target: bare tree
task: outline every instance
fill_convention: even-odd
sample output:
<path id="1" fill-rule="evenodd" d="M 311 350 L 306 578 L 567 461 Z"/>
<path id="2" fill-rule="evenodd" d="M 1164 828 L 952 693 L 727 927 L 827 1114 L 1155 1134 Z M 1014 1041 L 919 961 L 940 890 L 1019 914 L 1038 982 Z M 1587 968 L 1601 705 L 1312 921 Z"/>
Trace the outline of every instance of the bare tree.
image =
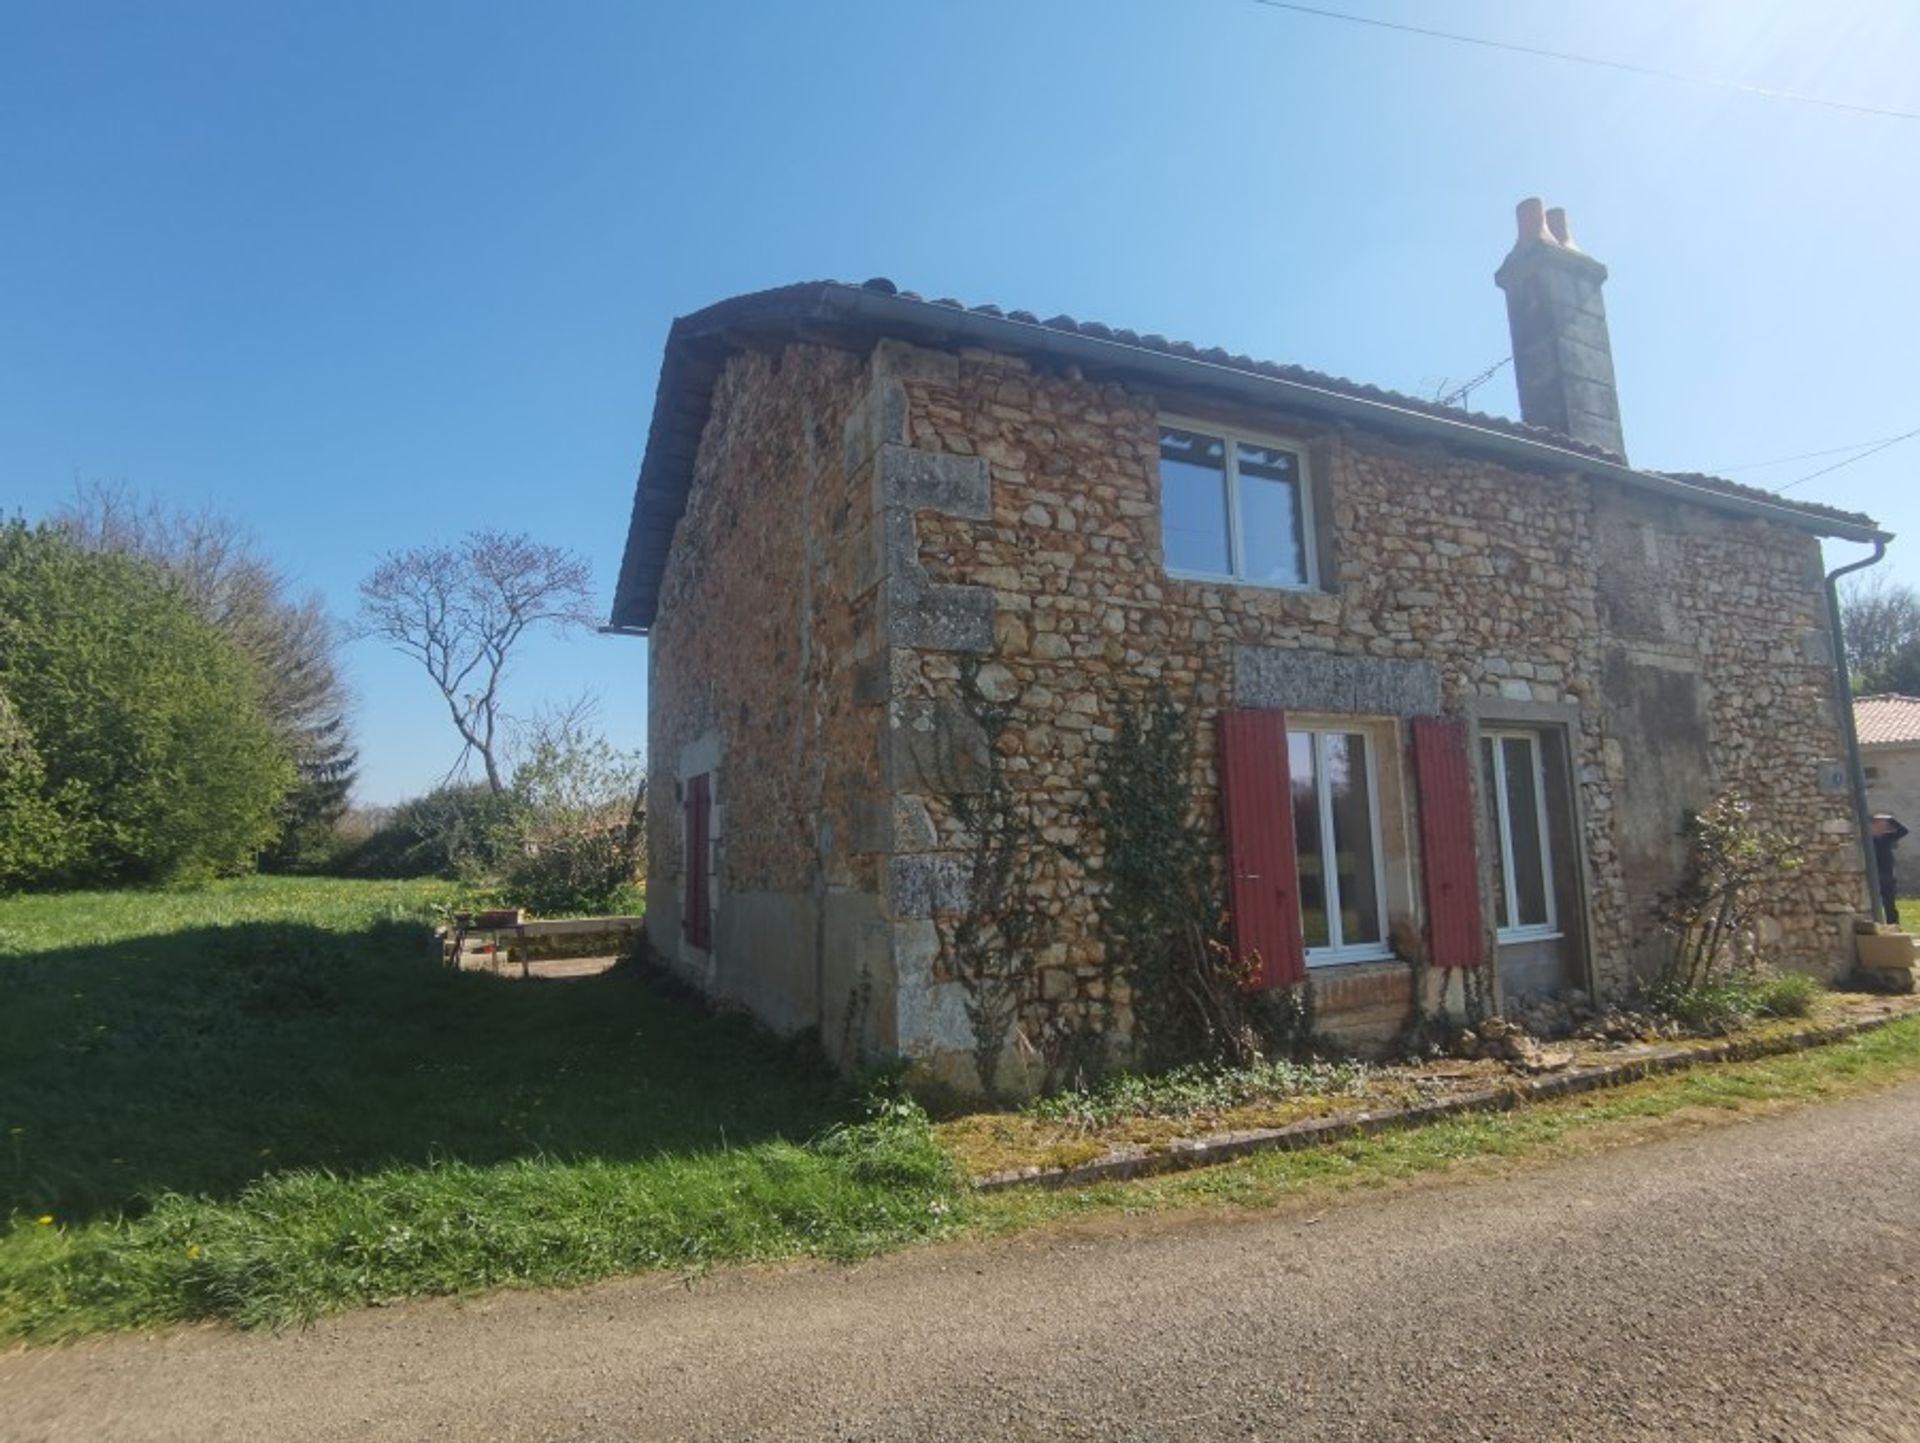
<path id="1" fill-rule="evenodd" d="M 1911 587 L 1891 581 L 1886 574 L 1876 572 L 1842 583 L 1842 607 L 1848 669 L 1858 687 L 1879 691 L 1896 656 L 1920 645 L 1920 596 Z"/>
<path id="2" fill-rule="evenodd" d="M 515 647 L 529 631 L 590 626 L 597 619 L 590 605 L 590 567 L 584 559 L 561 548 L 535 542 L 523 535 L 478 529 L 451 545 L 426 546 L 386 554 L 360 588 L 362 630 L 419 661 L 439 690 L 463 744 L 456 772 L 470 753 L 480 757 L 490 789 L 497 794 L 506 788 L 500 764 L 502 684 Z"/>

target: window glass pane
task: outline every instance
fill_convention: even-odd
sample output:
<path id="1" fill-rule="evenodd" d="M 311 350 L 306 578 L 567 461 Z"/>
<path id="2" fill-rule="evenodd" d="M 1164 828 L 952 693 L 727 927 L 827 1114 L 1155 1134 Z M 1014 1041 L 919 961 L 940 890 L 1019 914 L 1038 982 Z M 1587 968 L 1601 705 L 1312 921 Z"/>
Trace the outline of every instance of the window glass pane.
<path id="1" fill-rule="evenodd" d="M 1170 428 L 1162 428 L 1160 446 L 1161 501 L 1165 563 L 1170 570 L 1226 575 L 1232 571 L 1228 533 L 1224 442 L 1217 438 Z"/>
<path id="2" fill-rule="evenodd" d="M 1517 926 L 1541 926 L 1549 920 L 1540 828 L 1534 742 L 1530 738 L 1510 737 L 1501 740 L 1506 770 L 1507 794 L 1513 852 L 1514 881 L 1518 910 Z"/>
<path id="3" fill-rule="evenodd" d="M 1496 928 L 1504 931 L 1510 924 L 1507 903 L 1506 870 L 1500 817 L 1501 803 L 1496 766 L 1495 744 L 1491 738 L 1481 739 L 1481 757 L 1486 815 L 1486 831 L 1493 867 L 1493 887 L 1495 899 Z"/>
<path id="4" fill-rule="evenodd" d="M 1375 854 L 1365 737 L 1360 734 L 1327 734 L 1323 739 L 1326 784 L 1330 792 L 1341 915 L 1340 941 L 1347 946 L 1379 942 L 1383 936 L 1378 904 L 1377 861 Z"/>
<path id="5" fill-rule="evenodd" d="M 1272 584 L 1303 585 L 1308 581 L 1302 527 L 1299 458 L 1290 451 L 1237 442 L 1236 459 L 1239 474 L 1243 564 L 1245 579 Z"/>
<path id="6" fill-rule="evenodd" d="M 1287 736 L 1304 941 L 1307 948 L 1327 947 L 1330 939 L 1319 795 L 1312 733 L 1289 732 Z"/>

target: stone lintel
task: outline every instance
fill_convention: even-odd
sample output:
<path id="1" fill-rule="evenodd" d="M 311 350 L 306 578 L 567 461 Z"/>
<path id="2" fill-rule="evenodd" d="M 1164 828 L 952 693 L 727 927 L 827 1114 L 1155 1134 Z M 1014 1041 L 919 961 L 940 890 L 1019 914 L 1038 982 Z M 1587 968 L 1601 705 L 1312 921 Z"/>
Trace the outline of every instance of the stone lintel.
<path id="1" fill-rule="evenodd" d="M 1234 658 L 1234 700 L 1237 705 L 1345 715 L 1401 716 L 1432 715 L 1441 711 L 1441 690 L 1437 669 L 1429 662 L 1342 655 L 1266 647 L 1238 646 Z"/>

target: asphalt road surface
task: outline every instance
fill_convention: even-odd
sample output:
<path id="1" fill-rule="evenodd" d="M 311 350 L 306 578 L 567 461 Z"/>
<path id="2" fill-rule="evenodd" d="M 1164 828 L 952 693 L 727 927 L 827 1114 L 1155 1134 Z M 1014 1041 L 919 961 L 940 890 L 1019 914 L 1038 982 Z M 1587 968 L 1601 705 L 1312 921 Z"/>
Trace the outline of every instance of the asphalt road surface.
<path id="1" fill-rule="evenodd" d="M 210 1328 L 0 1356 L 0 1436 L 8 1440 L 350 1440 L 1511 1439 L 1920 1439 L 1920 1085 L 1865 1099 L 1742 1123 L 1666 1131 L 1647 1142 L 1483 1182 L 1439 1184 L 1263 1214 L 1195 1214 L 910 1252 L 861 1266 L 732 1271 L 691 1284 L 652 1278 L 563 1293 L 525 1293 L 361 1312 L 298 1333 L 253 1337 Z"/>

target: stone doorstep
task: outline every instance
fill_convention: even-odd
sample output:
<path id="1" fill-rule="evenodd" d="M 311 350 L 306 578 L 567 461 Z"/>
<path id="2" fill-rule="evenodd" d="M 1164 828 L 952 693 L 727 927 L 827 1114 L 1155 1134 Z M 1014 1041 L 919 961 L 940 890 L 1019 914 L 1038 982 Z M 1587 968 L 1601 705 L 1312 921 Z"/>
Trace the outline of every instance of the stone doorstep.
<path id="1" fill-rule="evenodd" d="M 1905 932 L 1878 932 L 1871 934 L 1858 934 L 1855 938 L 1856 959 L 1862 970 L 1898 970 L 1912 967 L 1920 957 L 1916 955 L 1915 937 Z"/>
<path id="2" fill-rule="evenodd" d="M 1880 1012 L 1837 1023 L 1766 1037 L 1731 1038 L 1696 1047 L 1664 1046 L 1604 1064 L 1578 1067 L 1540 1078 L 1513 1077 L 1500 1085 L 1405 1107 L 1362 1110 L 1319 1117 L 1282 1127 L 1175 1140 L 1162 1152 L 1128 1148 L 1074 1167 L 1050 1169 L 1034 1166 L 989 1175 L 974 1182 L 976 1191 L 997 1191 L 1020 1186 L 1073 1187 L 1209 1166 L 1261 1152 L 1296 1150 L 1440 1120 L 1469 1112 L 1509 1110 L 1517 1104 L 1591 1092 L 1704 1063 L 1752 1060 L 1827 1045 L 1920 1014 L 1920 1000 L 1889 1004 Z"/>

